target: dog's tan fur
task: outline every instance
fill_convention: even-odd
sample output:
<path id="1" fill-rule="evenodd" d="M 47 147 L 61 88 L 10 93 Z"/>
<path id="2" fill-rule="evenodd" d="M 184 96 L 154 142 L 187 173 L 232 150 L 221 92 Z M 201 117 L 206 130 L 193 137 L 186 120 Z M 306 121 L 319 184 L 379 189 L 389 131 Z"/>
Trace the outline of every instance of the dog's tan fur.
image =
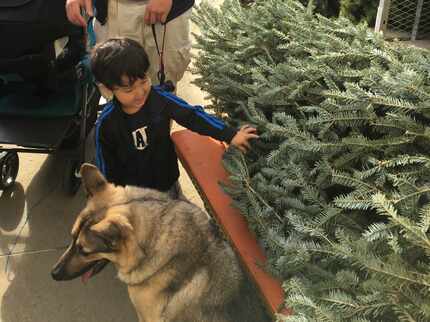
<path id="1" fill-rule="evenodd" d="M 84 165 L 81 169 L 82 179 L 89 196 L 86 207 L 79 215 L 72 229 L 73 242 L 57 263 L 53 270 L 53 277 L 58 280 L 74 278 L 98 266 L 102 259 L 112 262 L 118 270 L 118 277 L 127 284 L 130 297 L 136 309 L 140 322 L 232 322 L 269 321 L 262 308 L 255 293 L 245 277 L 231 248 L 215 234 L 209 220 L 199 208 L 186 201 L 170 199 L 167 194 L 152 190 L 133 187 L 119 187 L 109 184 L 95 167 L 90 165 Z"/>

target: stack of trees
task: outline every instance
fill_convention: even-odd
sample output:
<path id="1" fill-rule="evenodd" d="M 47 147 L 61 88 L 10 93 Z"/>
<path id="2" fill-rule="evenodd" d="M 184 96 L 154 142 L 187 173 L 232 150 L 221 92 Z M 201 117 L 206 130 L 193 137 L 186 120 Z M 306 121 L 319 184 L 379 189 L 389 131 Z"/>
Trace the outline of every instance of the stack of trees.
<path id="1" fill-rule="evenodd" d="M 345 17 L 349 19 L 354 23 L 365 22 L 370 26 L 374 26 L 376 20 L 377 10 L 379 4 L 378 0 L 307 0 L 300 0 L 302 4 L 306 5 L 310 3 L 315 6 L 315 11 L 327 17 L 336 17 L 340 16 Z"/>
<path id="2" fill-rule="evenodd" d="M 226 188 L 257 234 L 270 259 L 270 270 L 285 282 L 286 304 L 296 313 L 290 317 L 279 316 L 279 321 L 430 321 L 430 61 L 430 55 L 426 51 L 387 43 L 363 25 L 356 26 L 345 18 L 334 20 L 315 14 L 296 0 L 257 0 L 251 6 L 243 7 L 238 0 L 226 0 L 219 10 L 204 2 L 197 10 L 194 19 L 203 34 L 197 37 L 199 52 L 195 65 L 199 77 L 195 83 L 211 95 L 214 108 L 228 116 L 227 121 L 234 125 L 252 122 L 258 129 L 260 138 L 246 156 L 232 150 L 225 155 L 225 166 L 231 174 L 232 186 Z"/>
<path id="3" fill-rule="evenodd" d="M 312 3 L 315 7 L 315 11 L 327 17 L 336 17 L 341 16 L 346 17 L 356 23 L 365 21 L 369 26 L 374 26 L 376 19 L 378 3 L 378 0 L 312 0 Z M 240 0 L 241 3 L 247 5 L 254 2 L 254 0 Z M 309 0 L 300 0 L 302 4 L 307 5 L 309 2 Z"/>

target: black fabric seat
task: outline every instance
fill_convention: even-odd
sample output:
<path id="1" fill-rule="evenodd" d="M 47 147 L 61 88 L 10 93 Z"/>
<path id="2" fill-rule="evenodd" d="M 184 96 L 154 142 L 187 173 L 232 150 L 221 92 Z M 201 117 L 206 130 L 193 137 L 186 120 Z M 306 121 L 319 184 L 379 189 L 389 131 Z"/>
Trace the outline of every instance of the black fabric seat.
<path id="1" fill-rule="evenodd" d="M 0 44 L 0 75 L 9 73 L 18 74 L 26 81 L 32 82 L 38 86 L 52 89 L 58 83 L 55 78 L 58 71 L 63 72 L 67 68 L 71 69 L 78 62 L 85 52 L 83 29 L 73 25 L 67 20 L 65 9 L 65 0 L 0 0 L 0 33 L 2 37 Z M 64 52 L 61 56 L 56 57 L 54 45 L 55 40 L 65 36 L 70 37 Z"/>
<path id="2" fill-rule="evenodd" d="M 82 29 L 70 23 L 67 19 L 65 9 L 65 4 L 66 0 L 0 0 L 0 33 L 2 36 L 2 40 L 0 44 L 0 58 L 14 58 L 25 55 L 40 52 L 51 42 L 64 36 L 78 36 L 82 34 Z"/>
<path id="3" fill-rule="evenodd" d="M 38 119 L 36 122 L 33 118 L 21 117 L 17 118 L 13 117 L 0 117 L 0 148 L 5 145 L 10 144 L 25 147 L 52 149 L 56 149 L 61 143 L 69 129 L 75 124 L 73 118 L 67 117 L 60 118 Z"/>

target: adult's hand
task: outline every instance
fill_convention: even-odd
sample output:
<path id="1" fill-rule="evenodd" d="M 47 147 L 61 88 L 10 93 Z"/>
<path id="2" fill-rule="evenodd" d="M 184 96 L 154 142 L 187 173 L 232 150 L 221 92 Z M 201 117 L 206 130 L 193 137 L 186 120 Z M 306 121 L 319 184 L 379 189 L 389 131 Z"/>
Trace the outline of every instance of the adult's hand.
<path id="1" fill-rule="evenodd" d="M 164 23 L 165 22 L 170 11 L 172 6 L 172 0 L 150 0 L 147 5 L 146 8 L 144 18 L 144 22 L 149 25 L 154 24 L 160 22 L 160 23 Z M 69 0 L 67 1 L 71 1 L 73 0 Z"/>
<path id="2" fill-rule="evenodd" d="M 93 13 L 92 0 L 67 0 L 66 3 L 66 12 L 68 20 L 74 24 L 83 26 L 84 27 L 86 26 L 86 22 L 83 16 L 82 17 L 81 9 L 84 9 L 86 13 L 90 16 L 91 16 L 95 15 Z"/>

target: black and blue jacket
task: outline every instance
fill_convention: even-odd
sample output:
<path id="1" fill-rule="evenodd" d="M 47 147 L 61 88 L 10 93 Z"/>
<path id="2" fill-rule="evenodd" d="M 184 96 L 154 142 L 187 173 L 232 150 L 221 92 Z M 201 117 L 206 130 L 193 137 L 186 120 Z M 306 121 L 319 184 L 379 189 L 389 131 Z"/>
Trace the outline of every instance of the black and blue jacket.
<path id="1" fill-rule="evenodd" d="M 170 137 L 170 123 L 172 119 L 184 127 L 200 134 L 210 136 L 216 139 L 230 143 L 238 130 L 225 125 L 218 119 L 205 113 L 201 106 L 192 106 L 171 93 L 165 92 L 158 87 L 152 87 L 146 102 L 142 108 L 132 116 L 123 112 L 118 102 L 114 100 L 105 107 L 96 124 L 96 162 L 98 167 L 109 181 L 117 185 L 131 185 L 156 189 L 162 191 L 167 191 L 177 180 L 179 176 L 178 161 L 173 142 Z"/>

